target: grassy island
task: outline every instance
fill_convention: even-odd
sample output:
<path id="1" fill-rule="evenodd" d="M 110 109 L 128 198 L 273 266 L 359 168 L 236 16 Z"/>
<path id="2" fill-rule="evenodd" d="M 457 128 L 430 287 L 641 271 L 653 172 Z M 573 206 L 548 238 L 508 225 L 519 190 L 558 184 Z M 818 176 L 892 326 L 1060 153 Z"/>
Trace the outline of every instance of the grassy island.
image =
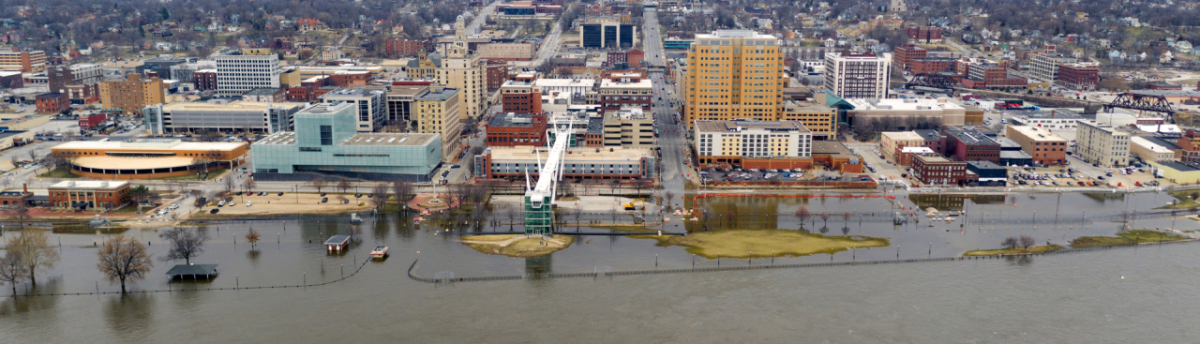
<path id="1" fill-rule="evenodd" d="M 686 236 L 675 235 L 651 236 L 634 236 L 638 238 L 652 238 L 658 240 L 660 246 L 671 246 L 675 245 L 687 247 L 686 251 L 710 259 L 719 257 L 740 258 L 759 257 L 792 257 L 826 253 L 831 254 L 853 248 L 886 247 L 890 245 L 888 239 L 862 236 L 827 236 L 792 230 L 769 229 L 767 230 L 721 230 L 691 233 Z"/>
<path id="2" fill-rule="evenodd" d="M 481 253 L 495 255 L 502 255 L 520 258 L 535 257 L 550 254 L 570 246 L 574 241 L 574 237 L 565 235 L 553 235 L 549 240 L 536 236 L 527 236 L 520 234 L 507 234 L 505 235 L 479 235 L 462 237 L 463 244 Z"/>
<path id="3" fill-rule="evenodd" d="M 1126 245 L 1138 243 L 1146 243 L 1165 242 L 1187 240 L 1183 236 L 1155 231 L 1149 230 L 1129 230 L 1118 233 L 1116 237 L 1088 236 L 1079 237 L 1071 241 L 1070 246 L 1074 248 L 1102 247 Z"/>
<path id="4" fill-rule="evenodd" d="M 1025 255 L 1046 253 L 1064 249 L 1064 246 L 1052 245 L 1035 246 L 1027 248 L 1017 247 L 1011 247 L 998 249 L 978 250 L 969 251 L 963 254 L 965 256 L 1008 256 Z"/>

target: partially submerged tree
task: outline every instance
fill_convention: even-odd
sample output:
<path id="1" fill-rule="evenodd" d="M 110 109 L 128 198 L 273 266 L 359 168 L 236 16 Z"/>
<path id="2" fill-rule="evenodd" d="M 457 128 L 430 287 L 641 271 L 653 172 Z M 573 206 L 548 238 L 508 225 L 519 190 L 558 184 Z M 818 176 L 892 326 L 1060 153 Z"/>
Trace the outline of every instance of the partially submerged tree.
<path id="1" fill-rule="evenodd" d="M 1014 237 L 1007 237 L 1009 238 L 1005 238 L 1002 242 L 1002 246 L 1006 248 L 1014 248 L 1018 246 L 1019 244 L 1018 239 Z"/>
<path id="2" fill-rule="evenodd" d="M 370 200 L 371 200 L 375 210 L 381 209 L 387 202 L 389 197 L 388 186 L 384 183 L 376 183 L 372 188 L 370 196 Z"/>
<path id="3" fill-rule="evenodd" d="M 59 253 L 48 245 L 48 238 L 46 231 L 34 229 L 27 229 L 20 231 L 16 238 L 9 240 L 7 249 L 11 251 L 14 250 L 20 252 L 21 261 L 25 268 L 31 284 L 36 285 L 36 273 L 39 269 L 46 270 L 53 267 L 59 259 Z"/>
<path id="4" fill-rule="evenodd" d="M 25 266 L 22 261 L 21 252 L 16 250 L 7 250 L 4 256 L 0 257 L 0 282 L 7 283 L 11 285 L 14 297 L 16 294 L 16 285 L 22 282 L 29 274 Z"/>
<path id="5" fill-rule="evenodd" d="M 250 228 L 248 232 L 245 237 L 246 241 L 252 244 L 252 250 L 255 248 L 256 242 L 260 240 L 260 236 L 259 233 Z"/>
<path id="6" fill-rule="evenodd" d="M 795 211 L 794 216 L 799 220 L 801 229 L 803 229 L 803 223 L 808 219 L 812 217 L 811 212 L 805 206 L 801 206 Z"/>
<path id="7" fill-rule="evenodd" d="M 104 242 L 104 246 L 98 251 L 99 261 L 97 267 L 110 283 L 120 282 L 122 294 L 126 292 L 126 282 L 144 279 L 145 275 L 150 272 L 153 265 L 150 255 L 146 250 L 146 246 L 139 241 L 119 235 Z"/>
<path id="8" fill-rule="evenodd" d="M 1023 249 L 1027 250 L 1032 246 L 1034 245 L 1035 241 L 1032 237 L 1024 235 L 1023 235 L 1018 238 L 1019 244 Z"/>
<path id="9" fill-rule="evenodd" d="M 198 256 L 203 250 L 203 245 L 210 238 L 205 234 L 194 229 L 178 228 L 166 232 L 163 236 L 167 241 L 170 246 L 169 253 L 160 259 L 165 261 L 180 260 L 185 260 L 185 264 L 190 265 L 190 258 Z"/>
<path id="10" fill-rule="evenodd" d="M 22 229 L 24 228 L 26 223 L 30 220 L 31 216 L 31 209 L 27 203 L 22 202 L 18 202 L 13 205 L 10 208 L 7 212 L 9 219 L 18 223 Z"/>

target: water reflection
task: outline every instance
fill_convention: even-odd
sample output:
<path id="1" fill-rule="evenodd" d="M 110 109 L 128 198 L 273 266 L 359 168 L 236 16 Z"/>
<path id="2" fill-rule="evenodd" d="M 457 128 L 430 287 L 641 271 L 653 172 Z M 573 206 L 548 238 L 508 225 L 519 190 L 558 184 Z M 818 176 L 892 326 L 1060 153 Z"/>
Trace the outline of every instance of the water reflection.
<path id="1" fill-rule="evenodd" d="M 60 296 L 43 296 L 23 297 L 6 297 L 0 304 L 0 318 L 12 316 L 23 313 L 54 309 L 59 302 Z M 61 277 L 52 277 L 40 279 L 41 283 L 37 285 L 22 284 L 17 286 L 17 295 L 57 294 L 62 292 L 62 284 Z M 12 288 L 6 285 L 0 292 L 7 294 L 12 292 Z"/>
<path id="2" fill-rule="evenodd" d="M 143 334 L 150 331 L 154 317 L 153 313 L 155 298 L 147 294 L 123 294 L 112 296 L 108 296 L 104 306 L 104 314 L 111 332 L 126 342 L 137 342 L 145 340 Z"/>

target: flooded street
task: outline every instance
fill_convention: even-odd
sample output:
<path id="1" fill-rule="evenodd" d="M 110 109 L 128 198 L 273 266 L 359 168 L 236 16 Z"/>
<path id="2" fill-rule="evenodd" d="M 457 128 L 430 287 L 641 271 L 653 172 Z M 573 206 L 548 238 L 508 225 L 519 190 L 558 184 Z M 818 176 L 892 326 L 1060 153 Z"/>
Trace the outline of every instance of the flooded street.
<path id="1" fill-rule="evenodd" d="M 548 256 L 524 259 L 481 254 L 457 242 L 457 235 L 416 227 L 393 216 L 353 227 L 346 216 L 310 216 L 297 219 L 204 225 L 210 239 L 195 264 L 218 264 L 220 276 L 208 282 L 168 282 L 165 273 L 175 262 L 158 261 L 146 280 L 130 285 L 131 294 L 7 297 L 11 290 L 0 288 L 0 342 L 31 343 L 80 341 L 97 343 L 178 341 L 224 343 L 260 338 L 273 342 L 363 341 L 393 339 L 427 342 L 700 342 L 791 339 L 801 342 L 1197 342 L 1200 336 L 1183 323 L 1200 315 L 1200 301 L 1189 293 L 1199 282 L 1200 255 L 1194 242 L 1043 256 L 925 263 L 562 279 L 538 278 L 538 273 L 588 273 L 605 266 L 617 271 L 717 266 L 717 260 L 694 257 L 679 246 L 659 247 L 654 240 L 594 235 L 580 236 L 574 245 Z M 668 231 L 767 228 L 800 229 L 795 210 L 802 205 L 814 214 L 837 214 L 826 221 L 815 215 L 804 223 L 805 230 L 828 235 L 863 235 L 891 239 L 891 246 L 793 258 L 720 259 L 720 266 L 952 257 L 977 248 L 997 248 L 1004 237 L 1022 235 L 1061 245 L 1080 235 L 1114 235 L 1122 224 L 1106 220 L 1128 210 L 1145 211 L 1170 201 L 1168 194 L 1065 194 L 897 197 L 897 205 L 883 198 L 849 199 L 740 198 L 700 200 L 718 219 L 662 228 Z M 93 233 L 52 233 L 50 243 L 62 242 L 61 260 L 53 270 L 40 274 L 37 288 L 19 287 L 18 294 L 119 292 L 96 272 L 96 249 L 89 246 L 104 239 Z M 525 275 L 524 280 L 441 284 L 420 283 L 407 277 L 408 267 L 419 258 L 418 274 L 428 278 L 445 271 L 459 277 Z M 358 274 L 343 281 L 317 287 L 295 286 L 336 280 L 353 272 L 376 244 L 392 248 L 386 261 L 367 263 Z M 1134 221 L 1132 228 L 1199 229 L 1195 221 L 1158 218 Z M 358 240 L 346 254 L 327 254 L 321 243 L 334 234 L 355 234 Z M 124 233 L 149 244 L 155 258 L 168 250 L 154 230 Z M 920 221 L 896 226 L 889 219 L 901 207 L 917 210 Z M 924 208 L 967 214 L 929 226 Z M 251 227 L 263 236 L 254 251 L 243 239 Z M 272 289 L 191 291 L 199 289 L 276 286 Z M 989 219 L 1007 219 L 1010 223 L 988 223 Z M 609 231 L 582 227 L 583 232 Z"/>

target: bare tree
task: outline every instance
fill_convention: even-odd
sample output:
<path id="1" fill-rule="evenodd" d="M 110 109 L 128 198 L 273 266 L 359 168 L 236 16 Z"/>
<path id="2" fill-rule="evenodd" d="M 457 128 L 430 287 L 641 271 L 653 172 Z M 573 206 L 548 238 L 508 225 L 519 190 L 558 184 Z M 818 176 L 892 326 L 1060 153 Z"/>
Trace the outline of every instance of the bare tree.
<path id="1" fill-rule="evenodd" d="M 803 223 L 808 219 L 812 217 L 811 212 L 804 206 L 800 206 L 793 215 L 799 220 L 801 229 L 803 229 Z"/>
<path id="2" fill-rule="evenodd" d="M 26 223 L 28 222 L 31 217 L 30 213 L 31 209 L 27 203 L 23 202 L 17 202 L 7 211 L 9 219 L 16 222 L 24 229 Z"/>
<path id="3" fill-rule="evenodd" d="M 39 269 L 44 270 L 52 268 L 59 259 L 59 255 L 57 251 L 49 246 L 46 231 L 33 229 L 21 230 L 17 237 L 9 240 L 8 250 L 15 250 L 20 252 L 21 260 L 28 274 L 29 278 L 31 284 L 36 285 L 36 273 Z"/>
<path id="4" fill-rule="evenodd" d="M 505 207 L 505 214 L 509 221 L 510 226 L 510 230 L 512 230 L 516 220 L 517 216 L 517 211 L 516 207 L 510 205 Z"/>
<path id="5" fill-rule="evenodd" d="M 1033 238 L 1029 236 L 1023 235 L 1021 236 L 1020 236 L 1018 240 L 1020 245 L 1023 249 L 1027 250 L 1032 246 L 1033 246 L 1035 242 Z"/>
<path id="6" fill-rule="evenodd" d="M 4 256 L 0 258 L 0 282 L 7 283 L 12 286 L 12 290 L 14 297 L 16 294 L 16 285 L 21 283 L 29 274 L 27 267 L 23 264 L 22 259 L 21 252 L 17 250 L 7 250 Z"/>
<path id="7" fill-rule="evenodd" d="M 251 227 L 245 237 L 246 241 L 252 244 L 252 250 L 255 248 L 256 242 L 260 240 L 260 234 L 257 232 L 252 229 Z"/>
<path id="8" fill-rule="evenodd" d="M 581 220 L 582 212 L 581 208 L 577 207 L 575 207 L 571 210 L 571 214 L 575 220 L 577 232 L 578 231 Z"/>
<path id="9" fill-rule="evenodd" d="M 673 191 L 665 191 L 664 196 L 666 200 L 663 205 L 664 209 L 668 210 L 666 211 L 671 211 L 673 208 L 672 204 L 675 194 Z"/>
<path id="10" fill-rule="evenodd" d="M 310 184 L 313 188 L 317 189 L 317 192 L 320 193 L 321 191 L 327 184 L 326 180 L 319 176 L 313 178 L 310 182 Z"/>
<path id="11" fill-rule="evenodd" d="M 397 201 L 402 212 L 402 213 L 407 211 L 406 203 L 414 193 L 414 186 L 410 182 L 398 179 L 392 182 L 392 192 L 396 195 Z"/>
<path id="12" fill-rule="evenodd" d="M 246 179 L 242 184 L 243 189 L 244 189 L 249 192 L 253 192 L 253 191 L 256 187 L 256 182 L 252 179 Z"/>
<path id="13" fill-rule="evenodd" d="M 98 252 L 99 261 L 97 267 L 110 283 L 120 282 L 122 294 L 126 292 L 126 282 L 144 279 L 145 275 L 150 272 L 153 266 L 153 262 L 144 245 L 132 238 L 127 238 L 122 235 L 118 235 L 104 242 L 104 246 Z"/>
<path id="14" fill-rule="evenodd" d="M 1019 244 L 1018 239 L 1014 237 L 1008 237 L 1002 241 L 1002 246 L 1006 248 L 1013 248 L 1018 246 Z"/>
<path id="15" fill-rule="evenodd" d="M 209 238 L 207 234 L 198 231 L 194 229 L 178 228 L 176 229 L 167 231 L 162 237 L 168 241 L 170 246 L 170 250 L 167 256 L 160 258 L 164 261 L 181 260 L 185 260 L 185 264 L 190 264 L 190 258 L 198 256 L 203 250 L 203 245 Z"/>
<path id="16" fill-rule="evenodd" d="M 827 226 L 827 222 L 828 220 L 831 216 L 830 214 L 823 212 L 819 214 L 818 213 L 818 217 L 822 219 L 825 225 Z"/>
<path id="17" fill-rule="evenodd" d="M 339 181 L 336 185 L 336 188 L 340 189 L 341 193 L 345 193 L 348 189 L 352 188 L 353 186 L 349 180 L 345 177 L 341 177 Z"/>
<path id="18" fill-rule="evenodd" d="M 225 192 L 231 192 L 234 188 L 236 186 L 236 182 L 232 176 L 227 176 L 223 181 L 223 185 L 225 189 Z"/>
<path id="19" fill-rule="evenodd" d="M 383 183 L 378 183 L 373 186 L 371 191 L 370 198 L 375 209 L 381 209 L 387 202 L 389 197 L 388 188 L 387 184 Z"/>

